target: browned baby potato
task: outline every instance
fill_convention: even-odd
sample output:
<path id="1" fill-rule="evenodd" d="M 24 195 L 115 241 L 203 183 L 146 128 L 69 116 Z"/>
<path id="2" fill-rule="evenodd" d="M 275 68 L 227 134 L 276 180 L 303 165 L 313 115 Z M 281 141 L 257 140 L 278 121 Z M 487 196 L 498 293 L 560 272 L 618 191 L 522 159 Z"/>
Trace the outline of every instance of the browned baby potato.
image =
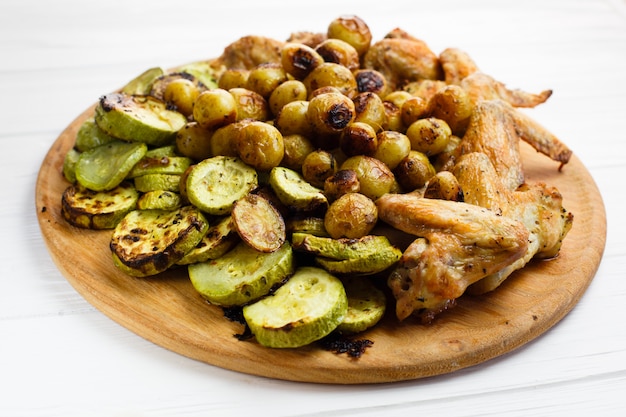
<path id="1" fill-rule="evenodd" d="M 375 129 L 369 124 L 361 122 L 354 122 L 346 127 L 341 134 L 339 142 L 341 150 L 348 156 L 361 155 L 370 155 L 374 153 L 378 146 L 378 139 Z"/>
<path id="2" fill-rule="evenodd" d="M 427 183 L 424 193 L 424 198 L 430 198 L 454 201 L 464 201 L 464 195 L 461 187 L 456 177 L 450 171 L 441 171 L 434 175 Z"/>
<path id="3" fill-rule="evenodd" d="M 301 172 L 302 165 L 307 155 L 316 150 L 315 149 L 311 141 L 305 136 L 298 134 L 292 134 L 288 135 L 283 135 L 284 147 L 284 155 L 280 165 Z"/>
<path id="4" fill-rule="evenodd" d="M 307 116 L 309 106 L 309 102 L 304 100 L 297 100 L 284 105 L 274 119 L 274 125 L 280 130 L 283 135 L 300 134 L 306 136 L 312 135 L 312 129 Z"/>
<path id="5" fill-rule="evenodd" d="M 469 122 L 470 117 L 472 113 L 472 106 L 470 98 L 467 92 L 459 86 L 455 85 L 449 85 L 438 91 L 429 101 L 429 114 L 433 117 L 444 120 L 449 126 L 453 134 L 459 136 L 463 136 Z"/>
<path id="6" fill-rule="evenodd" d="M 203 128 L 196 122 L 189 122 L 176 134 L 176 150 L 182 155 L 193 159 L 197 161 L 211 157 L 211 140 L 213 133 L 213 131 Z"/>
<path id="7" fill-rule="evenodd" d="M 403 159 L 393 171 L 399 184 L 406 193 L 421 188 L 426 184 L 428 180 L 434 176 L 436 172 L 434 168 L 426 155 L 418 151 L 411 150 L 408 156 Z"/>
<path id="8" fill-rule="evenodd" d="M 324 225 L 326 230 L 331 237 L 336 239 L 344 237 L 347 238 L 359 238 L 369 234 L 376 224 L 378 217 L 378 210 L 374 202 L 366 196 L 360 193 L 349 193 L 341 196 L 330 205 L 324 217 Z"/>
<path id="9" fill-rule="evenodd" d="M 252 119 L 262 121 L 267 121 L 270 117 L 270 112 L 268 103 L 263 96 L 256 92 L 245 88 L 234 88 L 227 91 L 234 97 L 237 109 L 237 122 L 246 119 Z"/>
<path id="10" fill-rule="evenodd" d="M 344 94 L 349 97 L 353 97 L 356 93 L 357 89 L 356 80 L 352 72 L 346 67 L 340 64 L 325 62 L 312 70 L 303 81 L 308 91 L 311 92 L 319 88 L 328 86 L 338 88 L 342 94 Z"/>
<path id="11" fill-rule="evenodd" d="M 335 38 L 330 38 L 317 45 L 315 49 L 325 62 L 329 62 L 342 65 L 353 71 L 357 70 L 360 66 L 359 54 L 353 46 L 343 40 Z"/>
<path id="12" fill-rule="evenodd" d="M 397 191 L 397 183 L 393 173 L 383 162 L 375 158 L 364 155 L 357 155 L 349 158 L 341 164 L 340 169 L 347 169 L 355 171 L 359 180 L 360 186 L 360 192 L 374 201 L 384 194 L 391 192 Z"/>
<path id="13" fill-rule="evenodd" d="M 238 108 L 236 100 L 228 91 L 219 88 L 206 91 L 199 94 L 193 107 L 193 118 L 199 125 L 206 129 L 214 129 L 231 123 L 237 120 Z"/>
<path id="14" fill-rule="evenodd" d="M 234 142 L 239 158 L 249 165 L 260 171 L 268 171 L 279 165 L 284 155 L 284 141 L 281 132 L 270 124 L 259 121 L 249 121 L 241 126 L 236 132 Z"/>
<path id="15" fill-rule="evenodd" d="M 233 88 L 245 88 L 249 74 L 249 70 L 245 69 L 226 69 L 220 76 L 218 80 L 218 87 L 225 90 L 229 90 Z"/>
<path id="16" fill-rule="evenodd" d="M 409 126 L 416 121 L 420 119 L 425 117 L 428 111 L 428 106 L 429 102 L 423 98 L 415 96 L 407 99 L 403 103 L 401 110 L 401 114 L 403 125 Z"/>
<path id="17" fill-rule="evenodd" d="M 353 101 L 345 95 L 338 93 L 325 93 L 315 96 L 310 100 L 307 113 L 307 118 L 314 132 L 321 134 L 338 134 L 352 122 L 356 114 L 355 107 Z"/>
<path id="18" fill-rule="evenodd" d="M 271 93 L 268 100 L 271 113 L 277 115 L 284 105 L 290 102 L 297 101 L 302 101 L 306 100 L 308 96 L 306 88 L 302 82 L 298 80 L 288 80 L 277 86 Z"/>
<path id="19" fill-rule="evenodd" d="M 372 34 L 367 24 L 360 18 L 354 15 L 344 15 L 333 20 L 329 25 L 327 31 L 327 38 L 333 38 L 340 39 L 352 45 L 361 57 L 369 49 L 372 39 Z"/>
<path id="20" fill-rule="evenodd" d="M 237 156 L 237 151 L 235 143 L 235 139 L 238 133 L 238 131 L 248 120 L 244 121 L 232 123 L 217 129 L 212 134 L 210 142 L 210 150 L 211 156 L 216 156 L 220 155 L 225 156 Z"/>
<path id="21" fill-rule="evenodd" d="M 352 170 L 339 170 L 332 176 L 327 178 L 325 181 L 323 190 L 328 199 L 332 201 L 347 193 L 355 193 L 360 191 L 360 184 L 356 172 Z"/>
<path id="22" fill-rule="evenodd" d="M 186 116 L 192 115 L 194 104 L 200 92 L 197 84 L 190 80 L 185 78 L 179 78 L 168 83 L 164 91 L 163 96 L 164 100 L 169 104 L 173 104 L 179 112 Z"/>
<path id="23" fill-rule="evenodd" d="M 285 71 L 296 79 L 301 80 L 305 78 L 312 70 L 324 62 L 324 59 L 310 46 L 300 43 L 292 43 L 294 42 L 285 44 L 281 51 L 281 62 Z"/>
<path id="24" fill-rule="evenodd" d="M 319 149 L 308 154 L 305 158 L 302 164 L 302 174 L 305 180 L 315 187 L 322 189 L 327 178 L 333 175 L 337 172 L 338 168 L 336 160 L 333 154 L 328 151 Z"/>
<path id="25" fill-rule="evenodd" d="M 378 147 L 372 156 L 386 164 L 391 170 L 395 169 L 402 159 L 404 159 L 409 153 L 411 149 L 411 144 L 409 138 L 404 134 L 400 132 L 391 130 L 384 130 L 378 134 Z"/>
<path id="26" fill-rule="evenodd" d="M 386 114 L 384 104 L 381 98 L 376 94 L 372 92 L 363 92 L 365 93 L 360 93 L 353 99 L 355 106 L 356 113 L 355 122 L 363 122 L 368 124 L 374 128 L 377 132 L 383 129 L 386 121 Z"/>
<path id="27" fill-rule="evenodd" d="M 359 69 L 354 72 L 354 74 L 357 84 L 357 89 L 359 93 L 367 92 L 371 92 L 376 94 L 383 98 L 390 92 L 388 83 L 383 74 L 378 71 L 371 69 Z"/>
<path id="28" fill-rule="evenodd" d="M 407 128 L 406 134 L 411 142 L 412 149 L 423 153 L 430 157 L 443 151 L 446 147 L 450 139 L 451 133 L 451 129 L 445 121 L 430 116 L 429 118 L 417 120 Z"/>
<path id="29" fill-rule="evenodd" d="M 287 75 L 282 66 L 277 63 L 264 63 L 250 70 L 246 85 L 246 88 L 256 92 L 267 100 L 274 89 L 287 80 Z"/>

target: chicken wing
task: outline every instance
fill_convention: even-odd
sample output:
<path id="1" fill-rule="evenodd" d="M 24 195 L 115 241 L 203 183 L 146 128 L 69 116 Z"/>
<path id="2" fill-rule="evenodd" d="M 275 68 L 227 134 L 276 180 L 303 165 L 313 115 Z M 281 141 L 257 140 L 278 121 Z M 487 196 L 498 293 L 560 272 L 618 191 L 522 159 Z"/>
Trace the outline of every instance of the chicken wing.
<path id="1" fill-rule="evenodd" d="M 407 83 L 424 79 L 430 79 L 437 80 L 443 78 L 438 56 L 422 40 L 397 37 L 382 39 L 370 46 L 363 58 L 363 67 L 381 72 L 387 80 L 392 90 L 398 89 Z"/>
<path id="2" fill-rule="evenodd" d="M 483 293 L 496 289 L 510 274 L 526 265 L 532 258 L 549 258 L 557 255 L 561 247 L 563 240 L 573 225 L 573 214 L 564 209 L 560 192 L 555 188 L 542 183 L 526 184 L 513 191 L 505 187 L 487 155 L 477 152 L 462 156 L 452 171 L 464 192 L 464 202 L 486 208 L 505 217 L 515 219 L 521 222 L 529 232 L 528 246 L 525 255 L 496 273 L 488 275 L 471 286 L 469 291 L 473 293 Z"/>
<path id="3" fill-rule="evenodd" d="M 527 251 L 529 233 L 525 226 L 512 218 L 500 216 L 490 210 L 466 203 L 424 198 L 416 193 L 403 194 L 387 194 L 376 200 L 381 220 L 402 231 L 419 237 L 405 251 L 397 266 L 389 276 L 388 283 L 396 300 L 396 315 L 401 321 L 415 312 L 423 312 L 429 317 L 445 309 L 461 296 L 469 285 L 488 275 L 493 274 L 522 257 Z"/>

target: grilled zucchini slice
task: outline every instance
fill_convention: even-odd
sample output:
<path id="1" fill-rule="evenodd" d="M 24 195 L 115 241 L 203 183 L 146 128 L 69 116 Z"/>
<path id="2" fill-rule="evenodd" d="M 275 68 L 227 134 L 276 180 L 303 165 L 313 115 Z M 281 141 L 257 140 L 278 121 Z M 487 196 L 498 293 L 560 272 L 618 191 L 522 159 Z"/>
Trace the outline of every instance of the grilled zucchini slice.
<path id="1" fill-rule="evenodd" d="M 133 168 L 128 174 L 128 178 L 133 178 L 145 175 L 155 174 L 182 175 L 185 171 L 192 164 L 192 160 L 188 157 L 174 156 L 159 156 L 144 156 Z"/>
<path id="2" fill-rule="evenodd" d="M 210 259 L 217 259 L 234 247 L 240 240 L 236 230 L 231 216 L 227 216 L 218 221 L 217 223 L 210 227 L 206 234 L 198 245 L 184 256 L 178 263 L 180 265 L 188 265 L 190 264 L 204 262 Z"/>
<path id="3" fill-rule="evenodd" d="M 192 206 L 186 206 L 174 211 L 158 210 L 134 210 L 127 214 L 118 224 L 114 230 L 110 243 L 110 247 L 115 265 L 124 272 L 132 276 L 141 277 L 155 275 L 166 270 L 178 261 L 199 243 L 208 230 L 208 222 L 200 211 Z"/>
<path id="4" fill-rule="evenodd" d="M 240 242 L 237 246 L 219 258 L 211 261 L 189 265 L 188 270 L 190 279 L 195 289 L 207 300 L 213 304 L 223 306 L 240 306 L 256 300 L 268 294 L 273 286 L 280 283 L 291 275 L 294 270 L 294 263 L 292 249 L 289 243 L 285 242 L 278 250 L 270 253 L 259 252 L 244 242 Z"/>
<path id="5" fill-rule="evenodd" d="M 310 211 L 328 205 L 328 200 L 321 190 L 311 185 L 296 171 L 280 166 L 272 169 L 270 173 L 269 183 L 276 195 L 283 204 L 291 209 L 298 211 Z"/>
<path id="6" fill-rule="evenodd" d="M 165 190 L 153 190 L 142 194 L 137 202 L 137 208 L 141 210 L 155 209 L 162 210 L 176 210 L 182 206 L 182 199 L 180 195 L 174 192 Z"/>
<path id="7" fill-rule="evenodd" d="M 127 176 L 137 162 L 142 159 L 147 150 L 147 146 L 142 143 L 131 143 L 120 141 L 114 141 L 96 147 L 82 153 L 78 159 L 75 166 L 75 173 L 76 179 L 82 186 L 95 191 L 101 191 L 113 189 L 121 183 Z"/>
<path id="8" fill-rule="evenodd" d="M 114 137 L 127 141 L 142 142 L 152 146 L 161 146 L 171 143 L 175 138 L 176 134 L 187 122 L 186 117 L 181 113 L 167 109 L 166 104 L 162 101 L 150 96 L 138 96 L 119 93 L 111 93 L 101 97 L 95 109 L 95 120 L 98 126 L 108 134 Z"/>
<path id="9" fill-rule="evenodd" d="M 180 192 L 181 175 L 173 174 L 160 174 L 147 174 L 134 178 L 135 187 L 139 191 L 145 193 L 152 191 L 163 190 L 161 191 Z"/>
<path id="10" fill-rule="evenodd" d="M 313 267 L 300 267 L 291 278 L 272 295 L 243 308 L 244 319 L 260 345 L 276 348 L 293 348 L 303 346 L 327 336 L 343 321 L 347 313 L 348 301 L 342 282 L 337 278 L 322 269 Z"/>
<path id="11" fill-rule="evenodd" d="M 282 216 L 278 210 L 265 198 L 256 194 L 249 194 L 235 202 L 232 212 L 232 216 L 238 235 L 249 245 L 261 252 L 272 252 L 280 248 L 286 240 L 286 227 Z"/>
<path id="12" fill-rule="evenodd" d="M 109 135 L 99 128 L 95 122 L 94 118 L 89 118 L 82 123 L 77 133 L 74 146 L 77 151 L 83 152 L 101 145 L 118 140 L 115 138 Z"/>
<path id="13" fill-rule="evenodd" d="M 399 260 L 402 255 L 402 250 L 390 245 L 377 252 L 362 255 L 356 258 L 347 259 L 341 260 L 331 259 L 319 256 L 314 259 L 317 264 L 331 273 L 342 276 L 345 275 L 369 275 L 381 272 L 395 264 Z"/>
<path id="14" fill-rule="evenodd" d="M 236 157 L 216 156 L 202 161 L 192 167 L 186 178 L 186 195 L 191 203 L 205 212 L 212 215 L 224 215 L 230 213 L 236 201 L 243 197 L 258 186 L 258 178 L 255 170 Z"/>
<path id="15" fill-rule="evenodd" d="M 112 190 L 99 192 L 90 190 L 78 184 L 70 186 L 65 190 L 62 196 L 62 213 L 64 218 L 71 224 L 78 227 L 90 229 L 113 229 L 118 223 L 127 213 L 136 208 L 136 204 L 138 200 L 138 193 L 130 182 L 124 182 Z"/>
<path id="16" fill-rule="evenodd" d="M 370 279 L 363 277 L 347 277 L 342 280 L 348 299 L 348 308 L 347 313 L 343 321 L 338 325 L 337 330 L 342 333 L 351 334 L 362 332 L 378 323 L 384 315 L 387 301 L 384 292 L 377 288 Z"/>
<path id="17" fill-rule="evenodd" d="M 120 91 L 124 93 L 130 95 L 146 95 L 150 93 L 153 84 L 157 79 L 165 74 L 165 71 L 160 67 L 154 67 L 148 69 L 127 83 Z"/>

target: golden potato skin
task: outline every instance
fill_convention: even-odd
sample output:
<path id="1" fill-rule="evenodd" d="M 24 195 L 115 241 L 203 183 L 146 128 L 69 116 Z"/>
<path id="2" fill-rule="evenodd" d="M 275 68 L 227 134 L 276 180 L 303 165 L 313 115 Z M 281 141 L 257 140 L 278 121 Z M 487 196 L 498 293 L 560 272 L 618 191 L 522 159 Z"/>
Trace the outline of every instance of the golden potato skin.
<path id="1" fill-rule="evenodd" d="M 271 93 L 268 100 L 269 107 L 272 114 L 277 115 L 285 104 L 295 101 L 303 101 L 307 99 L 308 95 L 305 85 L 300 80 L 288 80 L 277 86 Z"/>
<path id="2" fill-rule="evenodd" d="M 298 80 L 303 80 L 311 71 L 324 62 L 324 59 L 311 46 L 300 43 L 290 42 L 281 49 L 281 63 L 286 72 Z"/>
<path id="3" fill-rule="evenodd" d="M 193 111 L 193 107 L 197 98 L 200 93 L 200 90 L 194 82 L 185 78 L 179 78 L 168 83 L 163 94 L 164 101 L 175 106 L 176 110 L 186 116 L 192 115 Z"/>
<path id="4" fill-rule="evenodd" d="M 451 133 L 451 129 L 445 121 L 432 117 L 424 119 L 420 119 L 412 123 L 407 129 L 406 134 L 411 142 L 412 149 L 423 153 L 429 156 L 437 155 L 445 149 L 450 139 Z"/>
<path id="5" fill-rule="evenodd" d="M 351 99 L 344 95 L 339 93 L 323 93 L 312 98 L 309 102 L 307 113 L 307 118 L 314 132 L 323 135 L 339 134 L 344 129 L 354 120 L 356 113 L 354 103 Z"/>
<path id="6" fill-rule="evenodd" d="M 309 105 L 309 101 L 303 100 L 297 100 L 286 104 L 283 106 L 274 119 L 274 124 L 284 135 L 299 134 L 306 136 L 310 136 L 312 133 L 312 129 L 307 116 Z"/>
<path id="7" fill-rule="evenodd" d="M 354 122 L 345 128 L 342 132 L 339 141 L 340 148 L 347 156 L 362 155 L 372 155 L 376 150 L 378 146 L 378 138 L 375 129 L 369 124 L 362 122 Z"/>
<path id="8" fill-rule="evenodd" d="M 324 183 L 327 178 L 333 175 L 337 172 L 338 168 L 336 160 L 333 154 L 329 151 L 318 149 L 308 154 L 303 161 L 301 169 L 304 179 L 312 185 L 321 189 L 324 187 Z"/>
<path id="9" fill-rule="evenodd" d="M 418 151 L 411 150 L 408 156 L 403 159 L 393 171 L 397 180 L 404 192 L 408 192 L 422 188 L 435 174 L 436 172 L 426 155 Z"/>
<path id="10" fill-rule="evenodd" d="M 386 122 L 386 115 L 384 103 L 378 95 L 372 92 L 363 92 L 365 93 L 360 93 L 353 99 L 356 111 L 355 122 L 361 122 L 366 123 L 373 127 L 377 132 L 383 129 Z"/>
<path id="11" fill-rule="evenodd" d="M 280 165 L 301 172 L 302 166 L 305 159 L 311 152 L 315 151 L 313 144 L 307 137 L 299 134 L 292 134 L 288 135 L 283 135 L 284 147 L 284 155 Z"/>
<path id="12" fill-rule="evenodd" d="M 360 192 L 374 201 L 384 194 L 397 191 L 397 183 L 394 175 L 390 169 L 381 161 L 372 157 L 364 155 L 356 155 L 347 159 L 341 164 L 340 169 L 349 169 L 355 171 L 360 183 Z"/>
<path id="13" fill-rule="evenodd" d="M 464 202 L 464 196 L 463 191 L 456 177 L 449 171 L 441 171 L 436 174 L 427 182 L 424 194 L 425 198 L 443 199 L 444 200 Z"/>
<path id="14" fill-rule="evenodd" d="M 359 69 L 354 72 L 355 79 L 357 83 L 357 89 L 359 93 L 370 92 L 377 94 L 383 99 L 390 91 L 389 85 L 383 74 L 378 71 L 371 69 Z"/>
<path id="15" fill-rule="evenodd" d="M 375 203 L 368 197 L 360 193 L 348 193 L 339 197 L 338 199 L 331 203 L 324 217 L 324 226 L 329 235 L 333 238 L 359 238 L 369 234 L 376 224 L 378 217 L 378 210 Z"/>
<path id="16" fill-rule="evenodd" d="M 351 71 L 357 70 L 360 66 L 359 54 L 353 46 L 343 40 L 335 38 L 329 38 L 316 46 L 315 50 L 325 61 L 342 65 L 346 67 Z"/>
<path id="17" fill-rule="evenodd" d="M 459 136 L 463 136 L 469 122 L 472 111 L 472 104 L 468 93 L 462 87 L 455 85 L 449 85 L 436 92 L 429 102 L 429 116 L 444 120 L 450 127 L 452 134 Z"/>
<path id="18" fill-rule="evenodd" d="M 328 86 L 338 88 L 341 93 L 349 97 L 356 95 L 357 89 L 356 80 L 351 70 L 344 66 L 336 63 L 324 62 L 312 70 L 303 81 L 308 91 L 313 91 L 319 88 Z"/>
<path id="19" fill-rule="evenodd" d="M 355 193 L 360 191 L 360 184 L 356 172 L 353 170 L 346 169 L 337 171 L 334 175 L 326 179 L 324 185 L 324 193 L 330 201 L 335 200 L 341 196 L 348 193 Z"/>
<path id="20" fill-rule="evenodd" d="M 232 69 L 228 68 L 222 73 L 218 79 L 218 87 L 225 90 L 229 90 L 233 88 L 245 88 L 250 71 L 246 69 Z"/>
<path id="21" fill-rule="evenodd" d="M 345 15 L 337 18 L 330 22 L 327 31 L 327 38 L 333 38 L 340 39 L 353 46 L 360 56 L 364 55 L 370 47 L 372 39 L 372 34 L 367 24 L 360 17 L 353 15 Z"/>
<path id="22" fill-rule="evenodd" d="M 404 159 L 409 153 L 411 149 L 411 144 L 409 138 L 404 134 L 400 132 L 392 130 L 384 130 L 378 134 L 378 147 L 372 156 L 386 164 L 391 170 L 395 169 L 402 159 Z"/>
<path id="23" fill-rule="evenodd" d="M 250 121 L 237 130 L 234 141 L 238 156 L 247 164 L 260 171 L 268 171 L 279 165 L 284 155 L 284 141 L 281 133 L 273 126 L 267 123 L 256 121 Z"/>
<path id="24" fill-rule="evenodd" d="M 213 135 L 213 131 L 203 128 L 196 122 L 189 122 L 176 134 L 176 148 L 179 153 L 196 161 L 199 161 L 207 158 L 211 156 L 211 139 Z"/>
<path id="25" fill-rule="evenodd" d="M 237 120 L 238 114 L 237 104 L 234 97 L 227 91 L 219 88 L 212 90 L 206 91 L 199 94 L 193 107 L 193 118 L 199 125 L 206 129 L 214 129 L 231 123 Z"/>
<path id="26" fill-rule="evenodd" d="M 267 100 L 274 89 L 287 80 L 287 75 L 282 66 L 277 63 L 265 63 L 253 68 L 249 73 L 246 84 L 246 88 L 259 94 Z"/>
<path id="27" fill-rule="evenodd" d="M 240 121 L 246 119 L 252 119 L 262 121 L 267 121 L 270 117 L 269 105 L 263 96 L 256 92 L 246 88 L 234 88 L 227 91 L 234 97 L 237 110 L 237 116 L 236 121 Z"/>

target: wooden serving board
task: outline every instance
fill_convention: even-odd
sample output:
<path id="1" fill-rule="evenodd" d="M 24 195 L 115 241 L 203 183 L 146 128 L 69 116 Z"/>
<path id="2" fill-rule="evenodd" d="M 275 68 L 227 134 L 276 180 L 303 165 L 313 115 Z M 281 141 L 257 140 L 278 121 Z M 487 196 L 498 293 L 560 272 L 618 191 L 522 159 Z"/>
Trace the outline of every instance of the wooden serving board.
<path id="1" fill-rule="evenodd" d="M 77 130 L 85 119 L 93 115 L 93 109 L 88 109 L 67 127 L 52 146 L 42 164 L 36 184 L 36 210 L 43 236 L 54 262 L 73 287 L 89 302 L 115 321 L 148 340 L 182 355 L 230 370 L 284 380 L 344 384 L 379 383 L 414 379 L 451 372 L 486 361 L 520 347 L 545 332 L 565 316 L 576 304 L 595 275 L 604 250 L 606 234 L 606 219 L 602 198 L 591 176 L 576 156 L 559 173 L 557 164 L 524 145 L 523 150 L 525 168 L 529 181 L 541 180 L 558 187 L 564 196 L 564 204 L 575 216 L 573 228 L 566 238 L 559 256 L 554 260 L 533 262 L 512 276 L 497 290 L 482 296 L 463 296 L 454 309 L 440 316 L 430 326 L 421 325 L 410 319 L 400 323 L 395 319 L 392 308 L 381 323 L 361 336 L 375 342 L 359 360 L 327 351 L 316 345 L 295 349 L 271 349 L 260 346 L 253 340 L 239 341 L 234 335 L 242 332 L 243 326 L 225 319 L 221 309 L 206 303 L 192 287 L 184 267 L 150 278 L 133 278 L 122 273 L 114 267 L 108 247 L 111 232 L 83 230 L 71 226 L 64 221 L 60 209 L 61 194 L 68 185 L 61 174 L 64 156 L 73 145 Z"/>

